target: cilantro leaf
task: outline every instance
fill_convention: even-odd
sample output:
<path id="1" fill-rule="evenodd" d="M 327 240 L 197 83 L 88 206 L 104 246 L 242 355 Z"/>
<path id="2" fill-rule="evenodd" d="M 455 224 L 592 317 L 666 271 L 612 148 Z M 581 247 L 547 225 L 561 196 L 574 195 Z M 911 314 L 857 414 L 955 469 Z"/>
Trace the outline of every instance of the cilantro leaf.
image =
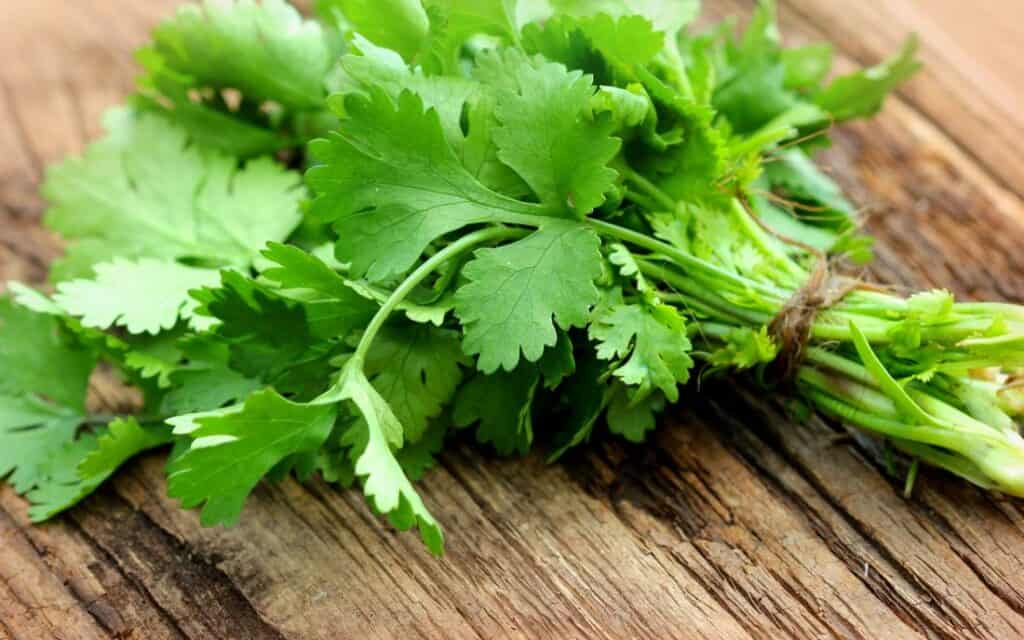
<path id="1" fill-rule="evenodd" d="M 198 86 L 227 87 L 238 89 L 244 94 L 275 101 L 285 106 L 300 109 L 319 109 L 323 96 L 323 78 L 332 61 L 330 48 L 322 29 L 316 22 L 302 19 L 297 10 L 283 0 L 263 0 L 258 4 L 249 0 L 218 2 L 207 0 L 201 5 L 186 5 L 178 9 L 176 16 L 160 24 L 154 31 L 153 49 L 164 58 L 172 69 L 193 79 Z"/>
<path id="2" fill-rule="evenodd" d="M 836 78 L 815 97 L 815 102 L 832 115 L 835 120 L 839 121 L 872 116 L 880 110 L 886 96 L 920 69 L 922 65 L 916 58 L 918 46 L 917 38 L 912 36 L 906 42 L 902 50 L 894 57 L 876 66 Z"/>
<path id="3" fill-rule="evenodd" d="M 424 45 L 430 25 L 426 11 L 418 0 L 316 0 L 315 7 L 318 14 L 327 20 L 340 24 L 354 31 L 380 46 L 398 52 L 406 60 L 410 60 L 418 53 Z"/>
<path id="4" fill-rule="evenodd" d="M 441 452 L 448 429 L 448 423 L 443 420 L 435 420 L 416 442 L 408 443 L 401 449 L 396 452 L 396 458 L 410 481 L 415 482 L 419 480 L 432 468 L 437 464 L 436 456 Z"/>
<path id="5" fill-rule="evenodd" d="M 519 34 L 516 0 L 423 0 L 430 18 L 431 32 L 427 48 L 432 58 L 433 66 L 448 74 L 455 75 L 458 70 L 460 55 L 464 44 L 473 36 L 483 34 L 514 42 L 518 40 Z"/>
<path id="6" fill-rule="evenodd" d="M 565 209 L 579 216 L 585 215 L 603 202 L 605 193 L 613 184 L 618 174 L 606 166 L 619 150 L 620 142 L 609 135 L 612 128 L 611 121 L 592 120 L 590 112 L 590 102 L 595 90 L 590 77 L 556 63 L 542 63 L 531 60 L 516 49 L 505 51 L 502 65 L 505 69 L 507 87 L 499 88 L 495 114 L 501 125 L 492 134 L 497 145 L 499 158 L 518 173 L 531 187 L 543 203 L 554 209 Z M 539 122 L 546 123 L 542 128 L 534 125 Z"/>
<path id="7" fill-rule="evenodd" d="M 427 429 L 429 421 L 439 415 L 443 406 L 449 401 L 462 379 L 461 365 L 467 361 L 461 350 L 457 333 L 426 325 L 393 325 L 384 328 L 378 335 L 366 357 L 365 372 L 375 388 L 391 409 L 403 427 L 404 439 L 409 442 L 417 442 Z"/>
<path id="8" fill-rule="evenodd" d="M 448 142 L 455 148 L 461 147 L 463 136 L 461 121 L 465 104 L 477 89 L 476 84 L 464 78 L 447 76 L 426 76 L 421 68 L 410 69 L 396 52 L 376 46 L 357 34 L 354 39 L 353 46 L 358 55 L 351 53 L 341 59 L 340 72 L 332 83 L 334 88 L 343 93 L 366 92 L 374 87 L 385 90 L 393 100 L 397 100 L 402 91 L 409 90 L 420 96 L 426 109 L 432 108 L 437 111 Z M 344 107 L 344 103 L 334 101 L 335 106 Z"/>
<path id="9" fill-rule="evenodd" d="M 220 321 L 211 331 L 230 348 L 230 366 L 248 377 L 272 380 L 307 356 L 311 347 L 319 342 L 311 333 L 305 309 L 301 303 L 286 299 L 271 289 L 232 271 L 226 271 L 221 274 L 222 286 L 194 291 L 193 296 L 202 304 L 197 312 Z"/>
<path id="10" fill-rule="evenodd" d="M 557 330 L 558 336 L 554 346 L 547 348 L 537 364 L 544 381 L 544 387 L 549 390 L 557 388 L 563 380 L 572 375 L 576 369 L 576 365 L 572 341 L 568 333 L 563 330 Z"/>
<path id="11" fill-rule="evenodd" d="M 294 291 L 300 294 L 294 298 L 304 303 L 311 333 L 322 338 L 342 338 L 366 325 L 378 308 L 376 303 L 354 288 L 343 278 L 320 259 L 296 247 L 277 243 L 269 243 L 262 256 L 277 265 L 263 271 L 263 278 L 279 283 L 282 295 L 289 297 Z"/>
<path id="12" fill-rule="evenodd" d="M 597 358 L 592 349 L 584 349 L 578 361 L 578 370 L 566 383 L 562 392 L 567 414 L 555 436 L 553 449 L 548 458 L 548 462 L 553 462 L 563 455 L 566 451 L 587 441 L 608 403 L 610 392 L 605 378 L 605 364 Z"/>
<path id="13" fill-rule="evenodd" d="M 657 391 L 641 399 L 635 399 L 626 387 L 618 386 L 612 393 L 608 406 L 606 417 L 610 431 L 625 438 L 631 442 L 637 443 L 645 441 L 647 433 L 656 427 L 656 417 L 663 409 L 665 405 L 665 398 L 663 394 Z"/>
<path id="14" fill-rule="evenodd" d="M 24 494 L 30 503 L 28 514 L 33 523 L 43 521 L 74 505 L 97 488 L 102 480 L 91 478 L 87 480 L 80 478 L 76 470 L 79 463 L 94 451 L 97 445 L 96 435 L 85 432 L 76 439 L 69 439 L 63 442 L 49 444 L 45 457 L 39 460 L 34 470 L 36 477 L 36 485 Z"/>
<path id="15" fill-rule="evenodd" d="M 533 439 L 532 403 L 541 379 L 537 366 L 523 361 L 514 371 L 498 371 L 488 375 L 478 373 L 459 390 L 455 400 L 453 418 L 455 425 L 462 428 L 477 424 L 476 437 L 478 442 L 491 443 L 499 454 L 508 455 L 517 452 L 524 454 L 528 451 Z"/>
<path id="16" fill-rule="evenodd" d="M 558 336 L 556 326 L 566 329 L 587 324 L 589 308 L 600 299 L 594 282 L 601 274 L 600 240 L 593 231 L 576 224 L 552 222 L 527 237 L 502 247 L 481 249 L 475 252 L 475 258 L 464 267 L 464 274 L 468 281 L 455 293 L 456 312 L 464 328 L 463 348 L 468 355 L 479 355 L 477 369 L 488 374 L 499 368 L 513 371 L 522 356 L 533 363 L 542 356 L 545 348 L 555 345 Z"/>
<path id="17" fill-rule="evenodd" d="M 665 2 L 661 0 L 552 0 L 552 5 L 559 11 L 572 15 L 585 17 L 603 14 L 614 18 L 623 17 L 641 17 L 651 22 L 656 30 L 663 32 L 667 35 L 674 36 L 697 17 L 700 7 L 700 0 L 676 0 L 672 2 Z"/>
<path id="18" fill-rule="evenodd" d="M 229 345 L 209 334 L 202 336 L 193 336 L 181 341 L 182 353 L 188 360 L 187 365 L 177 367 L 167 374 L 172 386 L 160 401 L 160 412 L 166 415 L 177 415 L 210 411 L 232 404 L 239 403 L 262 385 L 259 380 L 245 375 L 229 367 L 231 349 Z"/>
<path id="19" fill-rule="evenodd" d="M 48 481 L 48 462 L 63 446 L 74 442 L 76 432 L 83 418 L 82 413 L 70 408 L 50 404 L 32 396 L 18 396 L 0 395 L 0 470 L 0 477 L 5 477 L 17 492 L 24 493 Z"/>
<path id="20" fill-rule="evenodd" d="M 169 443 L 172 439 L 170 426 L 166 425 L 141 426 L 133 417 L 115 419 L 98 435 L 96 448 L 76 467 L 83 486 L 97 486 L 126 461 L 142 452 Z"/>
<path id="21" fill-rule="evenodd" d="M 68 254 L 54 265 L 53 277 L 57 280 L 90 275 L 92 264 L 118 257 L 133 259 L 148 257 L 167 260 L 192 259 L 219 266 L 247 267 L 267 240 L 283 240 L 299 223 L 298 201 L 301 196 L 298 174 L 285 170 L 268 159 L 252 160 L 239 170 L 236 159 L 187 144 L 186 132 L 153 115 L 114 111 L 106 117 L 108 136 L 90 145 L 81 158 L 72 158 L 49 168 L 43 190 L 52 205 L 46 215 L 46 224 L 69 240 Z"/>
<path id="22" fill-rule="evenodd" d="M 361 479 L 367 500 L 377 512 L 387 514 L 389 520 L 397 529 L 406 530 L 416 525 L 424 542 L 433 553 L 440 555 L 443 550 L 443 531 L 425 506 L 406 475 L 391 449 L 392 445 L 401 446 L 403 428 L 387 404 L 362 372 L 363 362 L 354 357 L 344 367 L 336 387 L 337 399 L 352 401 L 364 419 L 355 422 L 344 435 L 343 442 L 352 448 L 352 455 L 355 461 L 355 475 Z"/>
<path id="23" fill-rule="evenodd" d="M 140 50 L 137 57 L 147 73 L 138 80 L 139 94 L 132 99 L 134 106 L 162 115 L 188 130 L 190 137 L 202 144 L 244 157 L 267 153 L 301 142 L 295 135 L 305 124 L 296 116 L 323 111 L 324 79 L 335 59 L 337 44 L 331 34 L 315 21 L 306 20 L 285 0 L 206 0 L 201 4 L 186 5 L 154 29 L 152 43 Z"/>
<path id="24" fill-rule="evenodd" d="M 206 1 L 201 5 L 184 5 L 174 17 L 163 22 L 153 30 L 153 43 L 145 50 L 148 58 L 160 60 L 163 74 L 176 76 L 185 86 L 205 88 L 233 88 L 258 101 L 271 100 L 290 109 L 319 109 L 324 93 L 323 78 L 332 62 L 332 49 L 326 34 L 317 22 L 304 20 L 294 8 L 283 0 L 264 0 L 259 3 L 248 0 Z M 154 80 L 169 80 L 159 75 Z"/>
<path id="25" fill-rule="evenodd" d="M 220 277 L 216 270 L 195 268 L 168 261 L 144 258 L 134 261 L 119 259 L 94 266 L 95 278 L 65 281 L 59 284 L 54 299 L 70 315 L 79 316 L 83 325 L 103 329 L 120 325 L 130 333 L 158 333 L 172 328 L 180 317 L 188 320 L 198 329 L 208 323 L 194 314 L 196 303 L 188 294 L 189 290 L 216 284 Z"/>
<path id="26" fill-rule="evenodd" d="M 431 241 L 439 236 L 473 223 L 504 220 L 519 215 L 544 215 L 543 207 L 513 200 L 487 189 L 466 171 L 447 142 L 436 110 L 424 111 L 422 98 L 406 90 L 394 101 L 380 89 L 371 89 L 369 96 L 350 94 L 343 99 L 344 118 L 339 131 L 326 140 L 312 141 L 309 152 L 322 164 L 309 169 L 306 180 L 318 195 L 311 207 L 311 214 L 319 220 L 333 222 L 339 237 L 336 247 L 337 259 L 350 265 L 350 275 L 376 281 L 388 280 L 408 270 Z"/>
<path id="27" fill-rule="evenodd" d="M 243 405 L 205 413 L 180 416 L 167 421 L 174 427 L 174 434 L 191 437 L 189 448 L 172 462 L 168 482 L 168 495 L 181 500 L 183 507 L 190 508 L 203 505 L 201 519 L 204 525 L 222 524 L 231 525 L 238 520 L 244 501 L 262 477 L 281 461 L 292 454 L 317 450 L 325 441 L 333 426 L 336 414 L 334 405 L 303 405 L 286 400 L 270 389 L 252 394 Z"/>
<path id="28" fill-rule="evenodd" d="M 617 66 L 619 71 L 649 64 L 663 48 L 665 34 L 656 31 L 653 25 L 644 17 L 637 15 L 625 15 L 615 18 L 603 12 L 592 17 L 579 21 L 579 27 L 590 41 L 592 46 L 606 58 Z M 634 76 L 634 72 L 630 71 L 629 75 Z"/>
<path id="29" fill-rule="evenodd" d="M 62 333 L 59 319 L 20 306 L 7 297 L 0 295 L 0 372 L 0 393 L 12 396 L 31 395 L 47 399 L 60 407 L 82 414 L 89 377 L 97 361 L 91 352 L 72 343 L 71 339 Z"/>
<path id="30" fill-rule="evenodd" d="M 647 397 L 657 388 L 674 403 L 678 398 L 678 385 L 687 381 L 693 361 L 689 354 L 691 343 L 687 337 L 684 322 L 673 308 L 663 304 L 649 305 L 626 304 L 617 306 L 595 320 L 590 327 L 590 338 L 598 343 L 597 354 L 600 359 L 625 361 L 614 370 L 614 375 L 626 384 L 636 388 L 631 394 L 636 402 Z"/>

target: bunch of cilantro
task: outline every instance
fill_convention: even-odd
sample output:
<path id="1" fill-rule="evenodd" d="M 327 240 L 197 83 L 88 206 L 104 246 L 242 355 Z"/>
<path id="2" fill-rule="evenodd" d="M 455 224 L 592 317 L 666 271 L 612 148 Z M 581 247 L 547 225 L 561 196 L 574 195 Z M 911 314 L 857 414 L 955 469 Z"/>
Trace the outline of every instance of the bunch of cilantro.
<path id="1" fill-rule="evenodd" d="M 309 20 L 281 0 L 210 2 L 182 7 L 137 55 L 145 71 L 127 104 L 107 115 L 106 137 L 49 170 L 43 190 L 52 205 L 44 220 L 67 244 L 52 270 L 52 295 L 12 282 L 0 306 L 0 473 L 31 501 L 31 518 L 42 521 L 78 502 L 138 452 L 169 445 L 168 492 L 187 508 L 201 507 L 203 524 L 235 523 L 247 496 L 262 479 L 321 477 L 345 487 L 358 482 L 372 507 L 401 530 L 416 526 L 430 550 L 441 553 L 443 533 L 413 486 L 456 430 L 468 430 L 499 454 L 526 453 L 540 439 L 553 459 L 602 428 L 639 443 L 693 377 L 750 371 L 770 380 L 774 360 L 799 353 L 787 382 L 806 405 L 877 435 L 909 458 L 944 467 L 984 487 L 1024 495 L 1024 446 L 1015 419 L 1024 406 L 1012 378 L 1024 362 L 1024 308 L 1005 304 L 955 302 L 946 291 L 931 291 L 905 298 L 852 286 L 810 318 L 795 344 L 784 344 L 777 321 L 830 261 L 870 259 L 869 240 L 859 235 L 854 207 L 810 158 L 835 123 L 876 113 L 888 93 L 917 69 L 914 43 L 881 65 L 830 80 L 830 46 L 781 47 L 772 2 L 763 2 L 741 36 L 730 23 L 695 32 L 698 1 L 604 0 L 321 0 Z M 123 416 L 89 412 L 86 391 L 97 368 L 112 370 L 141 393 L 141 408 Z"/>

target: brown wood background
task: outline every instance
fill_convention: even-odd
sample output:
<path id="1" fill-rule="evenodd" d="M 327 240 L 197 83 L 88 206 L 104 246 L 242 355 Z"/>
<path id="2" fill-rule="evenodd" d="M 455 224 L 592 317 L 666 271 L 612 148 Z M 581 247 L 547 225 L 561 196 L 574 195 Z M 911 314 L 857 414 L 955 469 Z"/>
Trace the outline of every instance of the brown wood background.
<path id="1" fill-rule="evenodd" d="M 323 484 L 260 487 L 234 530 L 205 529 L 165 496 L 160 456 L 145 457 L 73 512 L 44 527 L 28 526 L 23 502 L 7 488 L 0 490 L 0 638 L 243 638 L 744 638 L 1011 638 L 1024 636 L 1024 502 L 991 496 L 938 472 L 924 472 L 910 501 L 865 453 L 822 422 L 791 425 L 777 407 L 723 385 L 698 399 L 684 399 L 646 449 L 601 442 L 553 467 L 537 459 L 498 461 L 469 448 L 451 452 L 423 484 L 424 498 L 449 531 L 448 555 L 441 561 L 428 556 L 414 536 L 395 534 L 369 513 L 357 492 L 338 493 Z M 1018 0 L 889 0 L 883 1 L 781 0 L 784 35 L 793 42 L 827 38 L 838 45 L 842 65 L 876 62 L 912 30 L 921 33 L 927 67 L 874 122 L 844 127 L 826 160 L 846 187 L 875 214 L 870 228 L 879 238 L 877 276 L 911 286 L 945 285 L 964 296 L 1024 301 L 1020 245 L 1024 237 L 1024 56 L 1024 5 Z M 130 53 L 176 0 L 3 0 L 0 22 L 0 278 L 41 282 L 58 245 L 37 223 L 44 206 L 36 191 L 43 168 L 99 134 L 99 114 L 129 90 L 135 70 Z M 713 16 L 748 14 L 751 0 L 708 0 Z"/>

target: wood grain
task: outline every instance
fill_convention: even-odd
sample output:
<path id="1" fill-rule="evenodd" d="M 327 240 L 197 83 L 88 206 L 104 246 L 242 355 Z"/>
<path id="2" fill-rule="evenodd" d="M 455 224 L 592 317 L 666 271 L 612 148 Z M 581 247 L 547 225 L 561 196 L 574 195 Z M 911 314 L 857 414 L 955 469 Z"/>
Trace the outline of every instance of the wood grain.
<path id="1" fill-rule="evenodd" d="M 793 425 L 782 410 L 751 393 L 722 386 L 683 400 L 649 446 L 638 448 L 602 440 L 553 467 L 538 459 L 496 460 L 469 446 L 455 449 L 423 483 L 424 499 L 451 533 L 444 560 L 429 557 L 414 536 L 395 533 L 369 512 L 360 496 L 318 483 L 260 486 L 235 529 L 201 529 L 195 516 L 166 498 L 160 455 L 145 456 L 76 510 L 44 527 L 28 526 L 23 502 L 8 489 L 0 489 L 0 638 L 633 638 L 880 638 L 1007 638 L 1024 636 L 1024 518 L 1019 501 L 1001 500 L 938 472 L 924 472 L 914 499 L 906 500 L 869 454 L 820 419 Z M 880 237 L 878 277 L 910 286 L 950 285 L 960 295 L 1024 301 L 1019 240 L 1024 237 L 1024 164 L 1014 56 L 977 24 L 967 24 L 954 0 L 895 0 L 873 3 L 784 0 L 783 31 L 792 41 L 835 39 L 843 65 L 878 61 L 909 29 L 921 32 L 929 66 L 875 122 L 843 128 L 825 162 L 860 202 L 875 212 L 870 230 Z M 43 167 L 98 135 L 99 114 L 131 88 L 130 50 L 144 40 L 146 29 L 176 4 L 173 0 L 64 2 L 57 0 L 7 0 L 0 29 L 0 266 L 0 277 L 40 282 L 59 245 L 37 223 L 44 205 L 36 191 Z M 982 13 L 1011 42 L 1023 12 L 1010 0 L 992 1 Z M 720 0 L 708 7 L 714 15 L 746 15 L 750 1 Z"/>

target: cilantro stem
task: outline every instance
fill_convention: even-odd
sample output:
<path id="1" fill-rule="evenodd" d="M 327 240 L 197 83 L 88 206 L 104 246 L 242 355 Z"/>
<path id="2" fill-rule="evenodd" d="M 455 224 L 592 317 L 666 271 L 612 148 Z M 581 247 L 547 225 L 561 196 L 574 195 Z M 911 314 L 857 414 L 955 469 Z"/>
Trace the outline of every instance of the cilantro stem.
<path id="1" fill-rule="evenodd" d="M 665 193 L 653 183 L 628 166 L 621 166 L 617 168 L 624 178 L 650 197 L 667 211 L 675 211 L 677 207 L 676 201 Z"/>
<path id="2" fill-rule="evenodd" d="M 710 278 L 736 286 L 743 290 L 755 290 L 770 297 L 784 300 L 789 297 L 788 293 L 770 284 L 752 281 L 724 270 L 710 263 L 688 254 L 671 245 L 639 232 L 600 220 L 589 218 L 586 223 L 600 233 L 609 236 L 668 258 L 681 268 L 701 273 Z"/>
<path id="3" fill-rule="evenodd" d="M 659 208 L 654 199 L 649 196 L 639 192 L 633 189 L 627 188 L 625 194 L 625 198 L 651 211 L 655 211 Z"/>
<path id="4" fill-rule="evenodd" d="M 489 227 L 466 235 L 446 246 L 424 262 L 394 289 L 371 320 L 361 337 L 352 358 L 364 360 L 372 343 L 383 324 L 403 300 L 431 273 L 446 262 L 484 243 L 520 237 L 527 234 L 529 230 L 506 227 Z"/>

